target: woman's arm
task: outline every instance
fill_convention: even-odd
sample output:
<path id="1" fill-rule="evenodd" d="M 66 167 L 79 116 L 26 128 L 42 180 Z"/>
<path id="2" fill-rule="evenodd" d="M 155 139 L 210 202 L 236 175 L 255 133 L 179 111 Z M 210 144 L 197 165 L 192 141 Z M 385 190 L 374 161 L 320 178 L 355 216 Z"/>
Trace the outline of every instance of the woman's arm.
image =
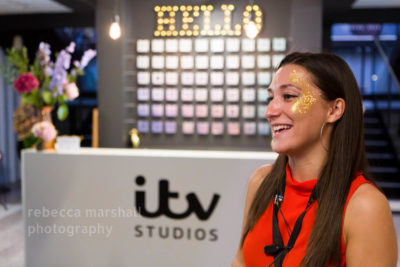
<path id="1" fill-rule="evenodd" d="M 359 266 L 366 267 L 370 266 L 391 267 L 395 267 L 397 263 L 397 241 L 390 207 L 386 198 L 377 188 L 369 184 L 362 184 L 355 192 L 348 204 L 345 215 L 343 230 L 344 238 L 346 245 L 346 264 L 348 267 Z"/>
<path id="2" fill-rule="evenodd" d="M 243 235 L 244 229 L 247 219 L 248 212 L 249 210 L 255 194 L 258 188 L 265 177 L 269 174 L 271 167 L 271 165 L 264 165 L 257 169 L 251 176 L 249 180 L 246 198 L 245 205 L 243 220 L 242 225 L 241 238 Z M 239 247 L 231 266 L 232 267 L 245 267 L 245 266 L 242 253 L 242 249 L 239 243 Z"/>

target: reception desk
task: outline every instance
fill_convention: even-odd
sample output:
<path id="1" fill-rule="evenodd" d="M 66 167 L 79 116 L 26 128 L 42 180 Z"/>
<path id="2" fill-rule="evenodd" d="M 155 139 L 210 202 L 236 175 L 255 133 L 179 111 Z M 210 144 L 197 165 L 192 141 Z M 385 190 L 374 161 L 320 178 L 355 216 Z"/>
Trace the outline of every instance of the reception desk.
<path id="1" fill-rule="evenodd" d="M 137 150 L 125 149 L 82 149 L 76 153 L 38 152 L 31 150 L 24 150 L 22 157 L 22 168 L 23 212 L 25 233 L 26 267 L 60 266 L 83 266 L 134 266 L 147 267 L 160 266 L 223 267 L 230 266 L 239 242 L 247 183 L 252 172 L 259 166 L 273 162 L 276 157 L 276 153 L 258 152 L 199 151 L 141 149 Z"/>

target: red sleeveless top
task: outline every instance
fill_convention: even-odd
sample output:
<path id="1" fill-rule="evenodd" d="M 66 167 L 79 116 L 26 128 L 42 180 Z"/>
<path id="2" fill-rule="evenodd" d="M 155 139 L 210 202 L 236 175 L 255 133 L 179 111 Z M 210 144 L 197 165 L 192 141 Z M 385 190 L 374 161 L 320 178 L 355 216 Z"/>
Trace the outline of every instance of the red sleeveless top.
<path id="1" fill-rule="evenodd" d="M 243 256 L 246 267 L 264 267 L 269 265 L 275 259 L 271 256 L 264 255 L 264 246 L 273 244 L 272 233 L 272 221 L 273 207 L 271 203 L 259 219 L 252 230 L 247 234 L 243 244 Z M 306 206 L 312 190 L 317 181 L 316 179 L 303 182 L 298 182 L 292 178 L 289 167 L 287 164 L 286 171 L 286 186 L 284 200 L 281 205 L 281 209 L 289 228 L 290 233 L 293 229 L 296 221 L 299 216 L 304 210 Z M 306 253 L 308 239 L 312 229 L 318 205 L 316 200 L 310 207 L 305 214 L 300 232 L 294 246 L 286 256 L 283 262 L 283 266 L 291 267 L 294 266 L 299 266 Z M 345 211 L 349 200 L 358 187 L 365 183 L 370 183 L 363 177 L 361 172 L 358 172 L 351 185 L 349 193 L 346 202 L 344 211 Z M 283 242 L 286 246 L 290 237 L 284 222 L 280 213 L 278 213 L 278 219 L 279 227 Z M 346 266 L 346 261 L 345 257 L 346 251 L 344 240 L 342 234 L 341 251 L 341 266 Z"/>

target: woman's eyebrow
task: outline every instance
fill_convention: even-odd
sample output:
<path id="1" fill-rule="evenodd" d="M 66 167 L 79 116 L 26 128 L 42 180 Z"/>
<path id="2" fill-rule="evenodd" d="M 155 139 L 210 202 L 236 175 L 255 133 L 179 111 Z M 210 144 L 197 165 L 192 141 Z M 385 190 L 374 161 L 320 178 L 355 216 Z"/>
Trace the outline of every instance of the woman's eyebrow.
<path id="1" fill-rule="evenodd" d="M 299 87 L 293 84 L 289 83 L 287 84 L 283 84 L 278 87 L 278 90 L 282 90 L 288 88 L 288 87 L 292 87 L 300 91 L 301 91 L 303 90 Z M 268 92 L 272 93 L 273 91 L 274 90 L 270 87 L 267 88 Z"/>

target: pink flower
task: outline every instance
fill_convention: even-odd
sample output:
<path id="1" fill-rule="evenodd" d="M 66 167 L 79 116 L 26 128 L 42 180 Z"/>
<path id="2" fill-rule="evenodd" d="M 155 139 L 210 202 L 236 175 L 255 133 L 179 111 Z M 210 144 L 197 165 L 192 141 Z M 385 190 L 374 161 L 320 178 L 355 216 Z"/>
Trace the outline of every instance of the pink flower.
<path id="1" fill-rule="evenodd" d="M 74 83 L 64 83 L 64 88 L 67 99 L 72 101 L 73 100 L 79 96 L 79 90 L 76 84 Z"/>
<path id="2" fill-rule="evenodd" d="M 39 82 L 37 78 L 31 73 L 22 73 L 14 82 L 14 87 L 20 94 L 25 93 L 29 93 L 34 89 L 39 86 Z"/>
<path id="3" fill-rule="evenodd" d="M 45 141 L 50 141 L 56 138 L 57 132 L 53 124 L 47 121 L 43 121 L 41 122 L 35 123 L 32 128 L 32 132 L 35 137 L 43 139 Z"/>

